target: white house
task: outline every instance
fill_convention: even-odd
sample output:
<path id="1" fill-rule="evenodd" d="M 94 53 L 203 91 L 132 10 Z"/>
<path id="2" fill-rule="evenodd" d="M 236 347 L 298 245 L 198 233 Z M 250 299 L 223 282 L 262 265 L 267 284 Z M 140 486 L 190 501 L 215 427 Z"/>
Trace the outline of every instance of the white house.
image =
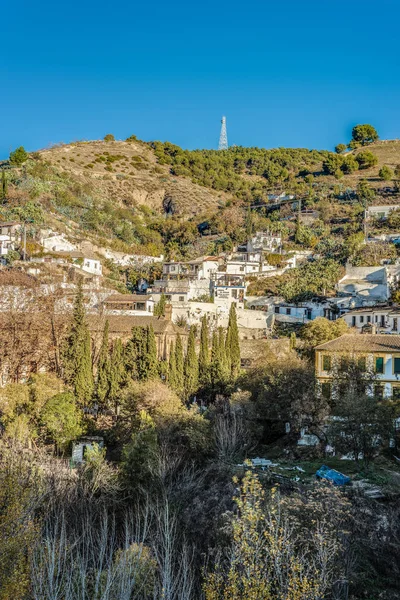
<path id="1" fill-rule="evenodd" d="M 385 266 L 365 267 L 354 267 L 348 264 L 346 267 L 346 274 L 339 281 L 337 285 L 337 291 L 342 294 L 358 296 L 373 303 L 380 302 L 386 302 L 390 295 L 390 287 L 388 279 L 388 270 Z"/>
<path id="2" fill-rule="evenodd" d="M 71 259 L 72 263 L 79 268 L 88 273 L 95 275 L 102 276 L 102 265 L 100 260 L 95 256 L 85 252 L 85 253 L 77 251 L 62 251 L 56 253 L 59 257 L 64 258 Z"/>
<path id="3" fill-rule="evenodd" d="M 9 235 L 5 235 L 1 234 L 0 237 L 0 257 L 4 259 L 7 255 L 9 251 L 14 249 L 14 243 L 11 239 Z"/>
<path id="4" fill-rule="evenodd" d="M 377 332 L 388 333 L 398 333 L 400 330 L 400 307 L 396 305 L 380 305 L 378 304 L 371 307 L 364 307 L 355 309 L 348 312 L 344 316 L 346 323 L 351 327 L 357 328 L 360 331 L 367 326 L 375 326 Z"/>
<path id="5" fill-rule="evenodd" d="M 177 262 L 173 261 L 164 263 L 163 268 L 163 279 L 180 279 L 186 278 L 199 279 L 210 279 L 216 273 L 221 262 L 221 260 L 216 257 L 206 256 L 194 260 L 183 262 Z"/>
<path id="6" fill-rule="evenodd" d="M 281 248 L 282 244 L 282 239 L 279 235 L 268 232 L 256 232 L 247 242 L 247 252 L 261 251 L 276 252 Z"/>
<path id="7" fill-rule="evenodd" d="M 23 227 L 22 223 L 17 221 L 11 221 L 9 222 L 0 222 L 0 235 L 9 236 L 10 240 L 15 241 L 21 239 L 21 231 Z"/>

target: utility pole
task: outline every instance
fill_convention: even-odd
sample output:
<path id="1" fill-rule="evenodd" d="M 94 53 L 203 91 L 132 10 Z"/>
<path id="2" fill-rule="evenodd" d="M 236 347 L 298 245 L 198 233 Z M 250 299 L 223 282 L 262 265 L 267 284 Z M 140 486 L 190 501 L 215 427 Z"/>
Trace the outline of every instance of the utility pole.
<path id="1" fill-rule="evenodd" d="M 23 241 L 23 260 L 26 261 L 26 221 L 24 221 Z"/>
<path id="2" fill-rule="evenodd" d="M 227 150 L 228 148 L 227 130 L 226 125 L 226 118 L 224 115 L 221 120 L 221 128 L 219 142 L 218 150 Z"/>

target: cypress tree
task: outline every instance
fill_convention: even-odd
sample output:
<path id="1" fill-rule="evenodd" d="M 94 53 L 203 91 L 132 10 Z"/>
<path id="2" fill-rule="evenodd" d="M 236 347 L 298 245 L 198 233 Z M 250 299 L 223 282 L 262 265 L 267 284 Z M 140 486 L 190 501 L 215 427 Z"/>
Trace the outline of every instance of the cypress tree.
<path id="1" fill-rule="evenodd" d="M 3 169 L 2 174 L 2 178 L 1 193 L 1 197 L 3 201 L 7 198 L 8 188 L 8 180 L 7 180 L 5 171 Z"/>
<path id="2" fill-rule="evenodd" d="M 155 305 L 154 310 L 154 316 L 165 316 L 166 297 L 164 293 L 162 293 L 159 302 Z"/>
<path id="3" fill-rule="evenodd" d="M 109 387 L 109 398 L 111 402 L 116 402 L 120 388 L 124 380 L 125 373 L 124 354 L 124 348 L 121 339 L 116 339 L 113 345 L 111 354 L 110 367 L 108 374 L 109 379 L 108 383 Z"/>
<path id="4" fill-rule="evenodd" d="M 229 378 L 230 370 L 230 364 L 229 357 L 227 353 L 226 345 L 225 340 L 225 333 L 223 327 L 219 327 L 218 332 L 218 349 L 219 347 L 218 354 L 219 368 L 220 378 L 223 383 Z"/>
<path id="5" fill-rule="evenodd" d="M 198 387 L 198 380 L 199 372 L 198 361 L 195 348 L 195 326 L 191 326 L 190 328 L 186 355 L 184 365 L 184 384 L 185 398 L 188 399 L 195 393 Z"/>
<path id="6" fill-rule="evenodd" d="M 109 321 L 107 320 L 105 324 L 103 335 L 102 343 L 99 354 L 97 376 L 96 394 L 99 402 L 103 404 L 106 401 L 109 394 L 110 380 L 110 366 L 111 368 L 109 353 Z"/>
<path id="7" fill-rule="evenodd" d="M 154 331 L 152 325 L 148 325 L 146 329 L 146 348 L 145 355 L 144 359 L 146 364 L 145 369 L 145 374 L 144 379 L 153 379 L 159 376 L 158 362 L 157 349 L 156 341 Z"/>
<path id="8" fill-rule="evenodd" d="M 202 385 L 209 383 L 210 377 L 210 361 L 208 339 L 208 329 L 206 315 L 204 315 L 202 319 L 200 339 L 200 349 L 198 361 L 199 369 L 199 380 Z"/>
<path id="9" fill-rule="evenodd" d="M 212 385 L 215 389 L 220 383 L 222 378 L 221 365 L 221 357 L 219 339 L 218 333 L 214 329 L 212 336 L 211 360 L 210 369 L 210 377 Z"/>
<path id="10" fill-rule="evenodd" d="M 80 279 L 78 283 L 73 312 L 73 318 L 63 351 L 63 362 L 64 378 L 73 388 L 77 399 L 81 402 L 88 402 L 93 393 L 94 386 L 91 353 L 91 341 L 85 318 L 85 312 L 83 300 L 82 280 Z"/>
<path id="11" fill-rule="evenodd" d="M 177 393 L 182 394 L 184 387 L 184 360 L 182 342 L 181 338 L 178 332 L 176 339 L 175 352 L 176 374 L 176 389 Z"/>
<path id="12" fill-rule="evenodd" d="M 125 367 L 126 373 L 130 375 L 130 377 L 136 380 L 145 379 L 148 367 L 146 358 L 147 350 L 147 333 L 146 328 L 139 326 L 134 326 L 132 329 L 132 334 L 131 338 L 127 343 L 125 349 Z"/>
<path id="13" fill-rule="evenodd" d="M 91 347 L 91 340 L 89 331 L 86 329 L 82 350 L 78 357 L 77 368 L 74 385 L 75 389 L 75 395 L 78 401 L 85 404 L 92 398 L 94 390 L 94 383 L 92 366 Z"/>
<path id="14" fill-rule="evenodd" d="M 229 319 L 225 345 L 228 362 L 232 376 L 237 377 L 240 371 L 240 349 L 236 310 L 235 303 L 232 303 L 230 307 Z"/>
<path id="15" fill-rule="evenodd" d="M 177 387 L 177 377 L 176 360 L 176 356 L 174 344 L 172 341 L 170 348 L 170 351 L 168 369 L 168 384 L 172 389 L 176 391 Z"/>

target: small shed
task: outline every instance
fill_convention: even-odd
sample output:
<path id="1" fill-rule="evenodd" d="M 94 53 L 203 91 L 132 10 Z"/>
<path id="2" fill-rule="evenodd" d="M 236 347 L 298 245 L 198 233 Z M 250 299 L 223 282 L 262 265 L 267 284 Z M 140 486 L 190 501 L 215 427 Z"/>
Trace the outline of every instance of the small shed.
<path id="1" fill-rule="evenodd" d="M 80 464 L 84 462 L 86 449 L 92 450 L 95 444 L 102 448 L 104 447 L 104 438 L 100 436 L 85 436 L 73 443 L 72 450 L 72 462 L 76 464 Z"/>

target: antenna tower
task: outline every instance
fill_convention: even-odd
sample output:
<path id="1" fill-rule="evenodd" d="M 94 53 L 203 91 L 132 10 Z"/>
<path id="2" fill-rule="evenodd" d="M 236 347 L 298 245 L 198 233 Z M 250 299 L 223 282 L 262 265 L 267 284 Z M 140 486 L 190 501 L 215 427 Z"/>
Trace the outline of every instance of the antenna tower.
<path id="1" fill-rule="evenodd" d="M 228 149 L 227 129 L 226 128 L 226 118 L 224 115 L 221 120 L 221 128 L 219 142 L 218 150 L 224 150 Z"/>

